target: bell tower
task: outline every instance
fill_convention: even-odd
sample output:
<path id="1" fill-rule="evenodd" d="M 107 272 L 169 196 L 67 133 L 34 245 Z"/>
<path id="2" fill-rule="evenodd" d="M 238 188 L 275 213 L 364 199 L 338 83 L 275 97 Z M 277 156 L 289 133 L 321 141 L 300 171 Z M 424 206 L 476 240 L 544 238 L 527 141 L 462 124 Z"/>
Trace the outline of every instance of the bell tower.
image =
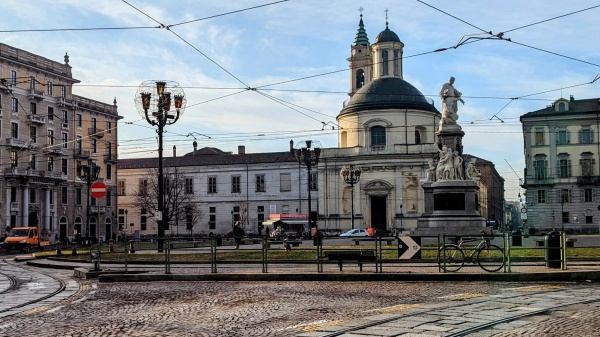
<path id="1" fill-rule="evenodd" d="M 363 22 L 363 16 L 361 12 L 360 17 L 359 26 L 354 43 L 351 47 L 351 56 L 346 60 L 349 62 L 350 72 L 350 80 L 351 86 L 349 96 L 352 97 L 357 91 L 368 83 L 372 81 L 372 63 L 371 48 Z"/>

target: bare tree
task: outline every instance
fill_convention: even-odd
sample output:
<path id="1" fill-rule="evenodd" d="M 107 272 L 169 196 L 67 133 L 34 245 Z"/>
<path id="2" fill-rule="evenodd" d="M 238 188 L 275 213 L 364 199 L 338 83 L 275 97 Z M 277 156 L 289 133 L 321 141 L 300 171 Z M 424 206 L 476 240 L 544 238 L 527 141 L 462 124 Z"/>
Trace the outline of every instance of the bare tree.
<path id="1" fill-rule="evenodd" d="M 186 181 L 186 177 L 174 167 L 167 167 L 163 169 L 164 183 L 164 202 L 163 219 L 165 226 L 165 230 L 170 230 L 170 225 L 187 224 L 190 219 L 193 225 L 202 215 L 201 210 L 197 202 L 195 202 L 190 180 Z M 135 195 L 133 203 L 134 207 L 145 211 L 146 216 L 156 218 L 158 211 L 158 176 L 157 169 L 150 169 L 146 175 L 140 178 L 138 188 L 134 192 Z"/>

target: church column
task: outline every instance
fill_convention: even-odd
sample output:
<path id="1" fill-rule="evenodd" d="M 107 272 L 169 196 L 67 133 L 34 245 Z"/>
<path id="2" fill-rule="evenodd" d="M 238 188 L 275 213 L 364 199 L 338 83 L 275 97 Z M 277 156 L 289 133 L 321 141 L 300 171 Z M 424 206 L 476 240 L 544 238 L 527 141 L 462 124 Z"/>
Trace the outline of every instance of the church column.
<path id="1" fill-rule="evenodd" d="M 23 185 L 22 192 L 22 206 L 20 209 L 22 215 L 21 217 L 22 221 L 20 225 L 21 227 L 25 227 L 29 225 L 29 219 L 28 221 L 29 213 L 29 186 L 27 185 Z"/>

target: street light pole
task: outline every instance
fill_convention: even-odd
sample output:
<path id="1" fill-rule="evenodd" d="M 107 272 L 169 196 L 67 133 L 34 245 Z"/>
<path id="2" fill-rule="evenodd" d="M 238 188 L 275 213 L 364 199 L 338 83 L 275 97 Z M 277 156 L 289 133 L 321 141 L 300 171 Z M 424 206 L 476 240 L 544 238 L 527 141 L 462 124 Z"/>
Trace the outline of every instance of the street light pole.
<path id="1" fill-rule="evenodd" d="M 340 173 L 345 183 L 351 185 L 351 228 L 354 229 L 355 227 L 355 223 L 354 200 L 354 185 L 359 182 L 362 171 L 361 167 L 355 167 L 352 165 L 348 166 L 343 166 Z"/>
<path id="2" fill-rule="evenodd" d="M 158 190 L 157 211 L 156 218 L 158 226 L 158 250 L 163 251 L 165 231 L 168 226 L 168 215 L 164 214 L 164 186 L 163 163 L 163 137 L 164 127 L 175 123 L 184 112 L 186 100 L 183 90 L 177 82 L 169 81 L 145 81 L 139 87 L 135 97 L 136 107 L 141 116 L 145 118 L 148 123 L 157 127 L 158 139 Z M 175 112 L 171 111 L 171 95 L 173 95 L 175 108 Z M 156 90 L 156 94 L 152 93 Z"/>
<path id="3" fill-rule="evenodd" d="M 309 229 L 317 227 L 316 219 L 312 219 L 311 192 L 311 183 L 312 185 L 311 168 L 317 166 L 321 152 L 321 146 L 319 142 L 310 140 L 299 142 L 295 151 L 295 155 L 297 159 L 300 164 L 306 166 L 308 171 L 308 184 L 307 188 L 308 194 L 308 207 L 309 225 Z"/>
<path id="4" fill-rule="evenodd" d="M 81 180 L 85 180 L 87 188 L 87 196 L 86 219 L 86 237 L 90 237 L 90 215 L 91 193 L 91 186 L 93 182 L 97 180 L 101 169 L 94 161 L 88 160 L 88 164 L 82 166 L 80 162 L 77 166 L 77 174 Z"/>

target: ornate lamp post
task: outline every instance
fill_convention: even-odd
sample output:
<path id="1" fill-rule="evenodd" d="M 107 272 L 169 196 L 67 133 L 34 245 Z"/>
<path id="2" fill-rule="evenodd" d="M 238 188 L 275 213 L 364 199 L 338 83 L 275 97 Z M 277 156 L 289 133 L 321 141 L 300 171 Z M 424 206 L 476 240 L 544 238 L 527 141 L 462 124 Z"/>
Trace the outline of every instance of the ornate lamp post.
<path id="1" fill-rule="evenodd" d="M 145 81 L 139 87 L 134 100 L 138 111 L 143 118 L 150 124 L 157 127 L 159 145 L 158 150 L 158 197 L 157 214 L 156 218 L 158 225 L 158 249 L 162 252 L 164 241 L 165 231 L 168 227 L 168 220 L 164 213 L 164 201 L 163 152 L 163 132 L 165 126 L 176 123 L 183 113 L 185 108 L 186 102 L 184 92 L 177 82 L 169 81 Z M 171 104 L 172 97 L 173 97 L 175 111 L 171 111 Z"/>
<path id="2" fill-rule="evenodd" d="M 359 182 L 362 171 L 361 167 L 355 167 L 352 165 L 348 166 L 343 166 L 340 173 L 345 183 L 351 185 L 351 228 L 354 229 L 355 227 L 355 223 L 354 200 L 354 185 Z"/>
<path id="3" fill-rule="evenodd" d="M 308 192 L 308 203 L 309 225 L 310 228 L 317 227 L 316 220 L 312 217 L 311 202 L 311 187 L 312 183 L 311 168 L 317 166 L 321 152 L 321 144 L 316 141 L 306 140 L 308 141 L 302 141 L 297 144 L 297 148 L 295 150 L 295 155 L 297 159 L 300 164 L 306 166 L 308 171 L 308 184 L 307 188 Z"/>
<path id="4" fill-rule="evenodd" d="M 77 174 L 80 179 L 85 181 L 87 186 L 87 199 L 86 222 L 86 237 L 90 237 L 90 215 L 91 193 L 91 184 L 97 180 L 101 169 L 96 163 L 90 160 L 87 165 L 81 165 L 80 162 L 77 166 Z"/>

